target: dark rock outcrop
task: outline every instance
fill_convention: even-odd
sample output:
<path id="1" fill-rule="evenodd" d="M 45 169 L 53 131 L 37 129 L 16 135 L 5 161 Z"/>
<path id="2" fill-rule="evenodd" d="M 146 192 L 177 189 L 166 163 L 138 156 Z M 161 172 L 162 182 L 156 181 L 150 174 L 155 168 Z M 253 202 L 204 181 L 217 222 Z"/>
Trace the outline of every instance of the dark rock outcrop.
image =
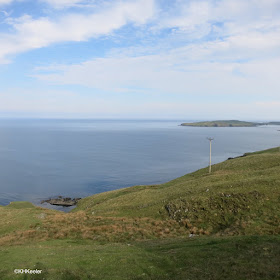
<path id="1" fill-rule="evenodd" d="M 246 153 L 240 156 L 234 157 L 230 157 L 226 160 L 230 160 L 238 158 L 246 157 L 248 155 Z"/>
<path id="2" fill-rule="evenodd" d="M 53 198 L 41 201 L 41 204 L 46 202 L 52 205 L 63 206 L 67 207 L 76 205 L 77 203 L 81 198 L 73 198 L 73 199 L 68 197 L 64 198 L 60 196 L 57 198 Z"/>

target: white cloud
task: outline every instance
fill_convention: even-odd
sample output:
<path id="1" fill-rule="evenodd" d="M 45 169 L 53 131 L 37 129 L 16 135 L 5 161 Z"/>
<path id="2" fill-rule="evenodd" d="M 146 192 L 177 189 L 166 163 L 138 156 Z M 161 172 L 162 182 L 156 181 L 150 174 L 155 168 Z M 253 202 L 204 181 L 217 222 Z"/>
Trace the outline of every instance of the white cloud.
<path id="1" fill-rule="evenodd" d="M 139 0 L 137 1 L 115 2 L 115 4 L 97 13 L 87 15 L 81 14 L 69 14 L 55 20 L 44 17 L 38 19 L 34 19 L 30 16 L 26 15 L 16 19 L 10 19 L 7 21 L 14 29 L 14 33 L 10 34 L 0 33 L 0 61 L 4 59 L 7 55 L 22 52 L 29 50 L 48 46 L 53 43 L 57 43 L 67 41 L 86 41 L 93 37 L 97 37 L 103 35 L 108 35 L 130 22 L 139 25 L 146 23 L 154 14 L 154 5 L 152 0 Z"/>
<path id="2" fill-rule="evenodd" d="M 12 3 L 14 0 L 0 0 L 0 5 L 4 5 Z"/>
<path id="3" fill-rule="evenodd" d="M 163 12 L 153 29 L 157 29 L 172 28 L 174 33 L 185 34 L 186 40 L 202 39 L 209 40 L 213 40 L 213 38 L 225 38 L 235 36 L 239 36 L 242 41 L 249 35 L 256 32 L 256 37 L 264 33 L 273 31 L 280 28 L 279 14 L 280 12 L 280 0 L 249 0 L 245 1 L 241 0 L 233 0 L 211 1 L 199 0 L 183 1 L 177 0 L 175 7 L 170 13 Z M 247 44 L 245 39 L 244 44 Z"/>
<path id="4" fill-rule="evenodd" d="M 196 25 L 203 23 L 204 25 L 209 20 L 211 12 L 210 11 L 211 9 L 210 2 L 202 1 L 191 1 L 189 2 L 179 6 L 178 13 L 170 17 L 168 14 L 159 21 L 160 27 L 161 28 L 168 27 L 173 28 L 177 27 L 183 30 L 192 30 L 196 28 Z"/>
<path id="5" fill-rule="evenodd" d="M 174 38 L 160 38 L 155 54 L 146 54 L 149 44 L 142 50 L 138 46 L 136 53 L 132 55 L 126 55 L 126 50 L 120 55 L 115 55 L 88 61 L 74 65 L 63 65 L 44 69 L 53 71 L 53 73 L 37 73 L 37 78 L 59 84 L 78 84 L 104 90 L 115 91 L 145 90 L 163 92 L 173 92 L 195 94 L 233 94 L 237 91 L 246 94 L 263 93 L 265 83 L 270 94 L 275 94 L 279 85 L 278 80 L 274 73 L 279 71 L 280 43 L 280 20 L 274 16 L 276 11 L 279 7 L 279 1 L 250 0 L 245 2 L 240 0 L 229 0 L 225 1 L 177 1 L 176 9 L 158 15 L 156 22 L 157 28 L 178 28 L 182 33 L 186 32 L 186 38 L 202 37 L 209 33 L 211 29 L 216 28 L 217 39 L 208 39 L 190 43 L 186 41 L 182 47 L 176 47 L 171 50 L 164 49 L 163 45 Z M 136 1 L 117 2 L 94 14 L 69 14 L 55 20 L 44 17 L 36 19 L 26 15 L 17 19 L 10 19 L 9 23 L 15 30 L 14 34 L 2 34 L 1 39 L 0 61 L 5 62 L 6 55 L 37 48 L 45 47 L 53 43 L 68 41 L 84 41 L 94 37 L 110 34 L 130 22 L 137 24 L 144 24 L 154 17 L 156 11 L 155 4 L 150 0 L 140 0 Z M 66 0 L 58 3 L 74 3 L 74 0 Z"/>
<path id="6" fill-rule="evenodd" d="M 277 19 L 279 14 L 280 4 L 279 0 L 249 0 L 245 1 L 241 0 L 226 0 L 218 1 L 193 0 L 189 1 L 178 1 L 177 8 L 169 14 L 164 14 L 160 21 L 161 27 L 178 27 L 184 29 L 193 28 L 198 25 L 221 22 L 231 22 L 242 25 L 249 22 L 269 19 L 273 18 Z"/>
<path id="7" fill-rule="evenodd" d="M 280 70 L 280 21 L 279 16 L 280 0 L 252 0 L 190 1 L 174 0 L 168 10 L 160 10 L 156 0 L 128 0 L 109 3 L 95 10 L 77 9 L 77 13 L 66 14 L 60 11 L 55 11 L 56 18 L 45 17 L 35 18 L 28 15 L 6 21 L 10 25 L 12 32 L 0 34 L 0 63 L 6 63 L 9 55 L 47 46 L 65 41 L 78 42 L 109 35 L 131 22 L 135 26 L 149 24 L 139 31 L 145 44 L 135 41 L 135 47 L 111 50 L 107 56 L 75 64 L 49 66 L 38 69 L 34 76 L 51 84 L 68 85 L 76 84 L 114 93 L 148 93 L 157 94 L 176 93 L 189 97 L 198 96 L 205 101 L 210 96 L 230 97 L 243 95 L 250 101 L 248 112 L 252 113 L 256 108 L 269 116 L 269 109 L 276 116 L 276 102 L 267 103 L 262 97 L 277 99 L 279 95 L 280 81 L 278 74 Z M 107 103 L 102 99 L 86 99 L 82 100 L 77 97 L 68 97 L 63 110 L 63 101 L 66 97 L 43 98 L 38 101 L 34 95 L 29 101 L 23 98 L 15 99 L 8 103 L 11 109 L 17 104 L 33 110 L 33 101 L 41 111 L 53 110 L 78 111 L 83 109 L 87 112 L 119 112 L 123 110 L 131 113 L 147 109 L 151 111 L 162 112 L 166 110 L 182 112 L 186 111 L 195 112 L 194 107 L 201 113 L 201 105 L 197 103 L 184 104 L 163 102 L 130 105 L 131 111 L 119 102 L 117 110 L 113 108 L 117 100 Z M 79 5 L 88 5 L 90 1 L 70 0 L 39 0 L 46 2 L 55 8 L 60 8 Z M 231 104 L 231 114 L 240 107 L 245 114 L 247 105 Z M 212 105 L 213 111 L 223 109 Z"/>
<path id="8" fill-rule="evenodd" d="M 227 95 L 234 94 L 243 94 L 251 96 L 265 94 L 275 96 L 279 94 L 280 81 L 277 76 L 280 71 L 280 40 L 276 33 L 271 33 L 262 36 L 254 34 L 243 39 L 237 36 L 230 37 L 225 41 L 221 41 L 198 43 L 153 55 L 138 55 L 131 56 L 119 55 L 87 61 L 83 63 L 74 65 L 57 65 L 39 69 L 35 77 L 56 84 L 77 84 L 114 92 L 131 92 L 135 91 L 168 93 L 197 94 L 204 96 L 215 94 Z M 246 40 L 245 45 L 242 39 Z"/>
<path id="9" fill-rule="evenodd" d="M 220 38 L 219 50 L 223 51 L 236 49 L 238 51 L 243 48 L 242 51 L 256 48 L 265 50 L 273 46 L 278 47 L 280 35 L 280 21 L 278 16 L 280 9 L 280 0 L 250 0 L 246 1 L 238 0 L 208 1 L 175 1 L 174 7 L 170 11 L 163 10 L 159 12 L 158 5 L 156 6 L 156 0 L 140 0 L 134 1 L 128 0 L 126 1 L 116 1 L 111 4 L 107 2 L 96 12 L 84 14 L 85 10 L 80 10 L 80 13 L 63 15 L 54 19 L 47 17 L 35 18 L 25 15 L 16 19 L 9 18 L 8 22 L 14 32 L 6 33 L 0 33 L 0 62 L 6 62 L 8 55 L 48 46 L 54 43 L 69 41 L 76 42 L 84 41 L 104 35 L 108 35 L 129 23 L 141 25 L 153 19 L 151 28 L 147 32 L 169 28 L 173 29 L 173 36 L 158 40 L 161 48 L 174 42 L 178 36 L 181 46 L 184 41 L 187 46 L 190 40 L 201 39 L 214 42 L 215 48 Z M 53 5 L 63 6 L 88 3 L 88 1 L 76 0 L 41 0 Z M 211 39 L 206 37 L 211 34 Z M 212 40 L 216 37 L 216 41 Z"/>

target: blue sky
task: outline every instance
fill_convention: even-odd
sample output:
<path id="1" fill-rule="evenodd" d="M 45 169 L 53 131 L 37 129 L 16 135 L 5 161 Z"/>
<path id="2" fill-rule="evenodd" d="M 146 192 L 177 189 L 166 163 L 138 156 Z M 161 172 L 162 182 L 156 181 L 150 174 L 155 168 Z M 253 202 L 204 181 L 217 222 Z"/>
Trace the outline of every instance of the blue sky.
<path id="1" fill-rule="evenodd" d="M 181 0 L 124 0 L 120 1 L 90 0 L 0 0 L 0 117 L 55 117 L 185 119 L 235 119 L 258 120 L 280 120 L 279 110 L 280 106 L 280 0 L 197 0 L 193 1 Z"/>

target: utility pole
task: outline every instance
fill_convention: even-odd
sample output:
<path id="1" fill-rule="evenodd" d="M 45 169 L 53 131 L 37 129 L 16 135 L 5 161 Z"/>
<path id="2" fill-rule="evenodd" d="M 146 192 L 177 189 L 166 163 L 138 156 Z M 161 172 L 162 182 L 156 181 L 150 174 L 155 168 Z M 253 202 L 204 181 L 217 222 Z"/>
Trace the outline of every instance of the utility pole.
<path id="1" fill-rule="evenodd" d="M 214 140 L 214 138 L 208 137 L 207 139 L 209 140 L 210 144 L 210 149 L 209 164 L 209 175 L 211 172 L 211 148 L 212 140 Z"/>

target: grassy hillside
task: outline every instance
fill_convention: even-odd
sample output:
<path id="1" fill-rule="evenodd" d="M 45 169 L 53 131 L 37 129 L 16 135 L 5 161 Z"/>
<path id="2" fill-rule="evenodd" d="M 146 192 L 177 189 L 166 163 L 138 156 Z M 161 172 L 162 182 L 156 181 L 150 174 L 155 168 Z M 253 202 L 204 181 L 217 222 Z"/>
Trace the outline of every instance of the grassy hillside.
<path id="1" fill-rule="evenodd" d="M 137 186 L 95 195 L 82 199 L 72 213 L 67 213 L 36 207 L 27 202 L 12 203 L 8 206 L 0 208 L 0 279 L 199 279 L 280 279 L 279 259 L 280 255 L 280 152 L 278 148 L 252 153 L 214 165 L 212 174 L 208 174 L 208 167 L 160 185 L 150 186 Z M 31 277 L 13 274 L 14 268 L 37 268 L 43 270 L 44 275 Z"/>
<path id="2" fill-rule="evenodd" d="M 256 126 L 261 125 L 261 123 L 251 122 L 242 121 L 234 120 L 218 120 L 214 121 L 197 122 L 191 123 L 183 123 L 180 125 L 185 126 L 204 127 L 252 127 Z"/>
<path id="3" fill-rule="evenodd" d="M 97 216 L 136 217 L 148 217 L 165 221 L 170 219 L 185 225 L 189 230 L 212 234 L 216 233 L 223 234 L 227 232 L 231 234 L 240 234 L 279 233 L 280 209 L 279 205 L 280 197 L 280 150 L 276 148 L 265 151 L 248 154 L 247 156 L 230 160 L 214 165 L 212 174 L 208 174 L 208 168 L 202 169 L 164 184 L 155 186 L 137 186 L 96 195 L 81 200 L 74 211 L 83 210 L 87 213 L 92 213 Z"/>

